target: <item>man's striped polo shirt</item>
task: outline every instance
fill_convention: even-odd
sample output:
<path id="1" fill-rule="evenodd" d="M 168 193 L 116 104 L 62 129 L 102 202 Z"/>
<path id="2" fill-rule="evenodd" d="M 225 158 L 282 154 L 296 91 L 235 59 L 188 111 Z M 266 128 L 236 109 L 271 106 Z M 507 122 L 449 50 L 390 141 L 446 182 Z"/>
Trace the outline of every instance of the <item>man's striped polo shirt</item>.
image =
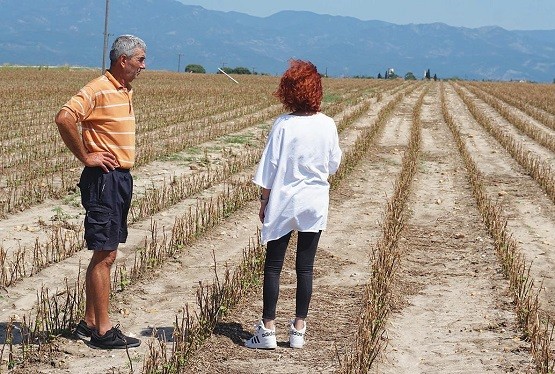
<path id="1" fill-rule="evenodd" d="M 132 103 L 132 87 L 127 88 L 121 85 L 107 70 L 104 75 L 93 80 L 84 87 L 62 107 L 81 123 L 83 143 L 88 152 L 98 152 L 107 151 L 114 155 L 122 168 L 129 169 L 134 165 L 135 157 L 135 118 Z"/>

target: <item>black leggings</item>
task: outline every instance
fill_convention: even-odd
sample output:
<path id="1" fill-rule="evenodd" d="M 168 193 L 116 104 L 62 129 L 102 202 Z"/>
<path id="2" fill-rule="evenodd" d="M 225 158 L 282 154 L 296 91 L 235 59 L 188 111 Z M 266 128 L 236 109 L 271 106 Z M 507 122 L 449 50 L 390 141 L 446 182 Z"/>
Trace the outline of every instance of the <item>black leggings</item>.
<path id="1" fill-rule="evenodd" d="M 296 299 L 296 311 L 295 317 L 306 318 L 312 293 L 313 268 L 316 251 L 321 233 L 321 232 L 299 232 L 298 237 L 296 259 L 296 266 L 295 264 L 297 278 Z M 280 274 L 283 266 L 286 250 L 291 236 L 291 232 L 280 238 L 267 243 L 264 273 L 263 298 L 263 319 L 274 320 L 276 315 L 276 307 L 279 294 L 279 288 Z"/>

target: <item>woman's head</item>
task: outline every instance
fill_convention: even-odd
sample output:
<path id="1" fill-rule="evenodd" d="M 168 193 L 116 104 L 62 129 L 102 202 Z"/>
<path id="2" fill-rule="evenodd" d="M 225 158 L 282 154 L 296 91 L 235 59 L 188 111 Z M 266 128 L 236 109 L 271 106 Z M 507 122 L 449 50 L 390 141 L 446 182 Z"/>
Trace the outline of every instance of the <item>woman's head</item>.
<path id="1" fill-rule="evenodd" d="M 316 67 L 311 63 L 307 61 L 297 60 L 290 60 L 290 66 L 282 76 L 278 89 L 274 94 L 284 106 L 288 110 L 293 112 L 298 111 L 315 112 L 319 111 L 323 93 L 321 79 Z"/>

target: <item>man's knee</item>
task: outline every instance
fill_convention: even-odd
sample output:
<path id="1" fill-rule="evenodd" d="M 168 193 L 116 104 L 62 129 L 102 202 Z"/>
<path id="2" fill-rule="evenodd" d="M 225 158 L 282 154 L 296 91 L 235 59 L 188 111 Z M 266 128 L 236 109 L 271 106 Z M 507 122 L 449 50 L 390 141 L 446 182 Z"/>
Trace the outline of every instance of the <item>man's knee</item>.
<path id="1" fill-rule="evenodd" d="M 93 255 L 91 259 L 91 264 L 93 265 L 97 265 L 101 264 L 106 266 L 111 267 L 115 261 L 117 253 L 117 250 L 108 251 L 104 250 L 100 251 L 93 251 Z"/>

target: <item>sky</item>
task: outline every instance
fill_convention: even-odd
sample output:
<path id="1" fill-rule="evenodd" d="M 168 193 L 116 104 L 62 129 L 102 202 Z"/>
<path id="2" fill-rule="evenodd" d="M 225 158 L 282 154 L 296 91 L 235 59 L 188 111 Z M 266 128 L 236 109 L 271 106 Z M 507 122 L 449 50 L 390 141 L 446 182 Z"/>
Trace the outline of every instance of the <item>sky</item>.
<path id="1" fill-rule="evenodd" d="M 401 25 L 413 23 L 418 24 L 439 22 L 454 26 L 473 28 L 485 26 L 499 26 L 509 30 L 555 30 L 555 0 L 225 0 L 180 0 L 183 4 L 192 5 L 199 5 L 207 9 L 225 11 L 235 11 L 261 17 L 265 17 L 283 10 L 309 11 L 314 13 L 354 17 L 363 20 L 379 20 Z"/>

